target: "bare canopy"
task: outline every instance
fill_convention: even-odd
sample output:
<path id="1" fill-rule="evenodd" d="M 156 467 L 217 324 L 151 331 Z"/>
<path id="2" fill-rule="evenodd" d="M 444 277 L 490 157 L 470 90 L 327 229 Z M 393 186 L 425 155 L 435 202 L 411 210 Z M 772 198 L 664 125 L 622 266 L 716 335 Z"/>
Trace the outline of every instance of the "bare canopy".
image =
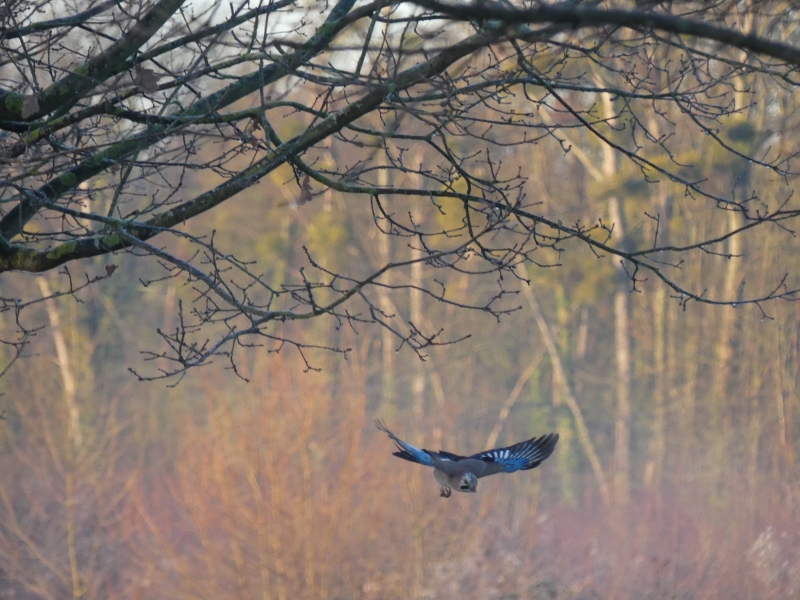
<path id="1" fill-rule="evenodd" d="M 699 282 L 684 276 L 683 264 L 708 254 L 747 259 L 730 240 L 763 228 L 778 240 L 789 239 L 800 211 L 791 193 L 798 137 L 793 133 L 800 58 L 796 19 L 786 18 L 786 2 L 441 2 L 437 0 L 316 3 L 309 7 L 290 0 L 205 3 L 186 0 L 128 3 L 82 0 L 77 3 L 8 3 L 0 21 L 0 123 L 3 171 L 0 183 L 0 310 L 13 318 L 16 333 L 4 330 L 2 339 L 19 357 L 39 323 L 26 318 L 38 289 L 10 275 L 58 270 L 66 275 L 53 296 L 80 296 L 84 288 L 112 277 L 124 252 L 164 271 L 126 277 L 127 286 L 185 282 L 173 326 L 158 330 L 164 343 L 146 354 L 159 365 L 141 378 L 173 377 L 223 356 L 236 370 L 236 354 L 251 343 L 295 348 L 310 369 L 309 349 L 347 352 L 347 348 L 318 340 L 290 322 L 330 318 L 339 325 L 377 324 L 422 357 L 427 347 L 455 342 L 462 337 L 405 317 L 400 294 L 413 289 L 433 303 L 500 316 L 519 308 L 509 282 L 564 263 L 586 247 L 600 260 L 621 264 L 631 290 L 640 291 L 647 281 L 668 288 L 675 301 L 764 307 L 769 301 L 797 299 L 798 274 L 792 271 L 756 287 L 743 281 L 733 296 L 720 292 L 724 272 Z M 323 201 L 330 212 L 334 198 L 348 219 L 334 236 L 315 231 L 297 252 L 279 240 L 282 214 L 301 219 Z M 672 222 L 680 202 L 690 202 L 705 224 L 694 230 Z M 470 296 L 453 284 L 456 276 L 492 277 L 495 285 Z M 432 276 L 423 279 L 404 276 L 414 263 L 422 263 Z M 360 258 L 344 254 L 344 239 L 358 239 Z M 222 206 L 249 211 L 226 221 Z M 387 236 L 400 241 L 389 253 L 380 243 Z M 621 233 L 625 218 L 646 223 Z M 88 258 L 107 256 L 100 269 Z"/>

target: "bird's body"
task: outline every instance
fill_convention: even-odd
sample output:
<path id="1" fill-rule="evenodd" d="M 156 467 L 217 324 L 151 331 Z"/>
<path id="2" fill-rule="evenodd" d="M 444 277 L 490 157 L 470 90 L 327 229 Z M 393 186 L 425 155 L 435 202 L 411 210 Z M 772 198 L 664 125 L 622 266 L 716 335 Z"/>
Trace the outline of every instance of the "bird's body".
<path id="1" fill-rule="evenodd" d="M 476 492 L 477 482 L 477 476 L 467 469 L 458 467 L 458 463 L 453 463 L 454 468 L 448 469 L 448 465 L 443 465 L 445 470 L 435 467 L 433 469 L 433 475 L 437 482 L 441 485 L 443 497 L 449 497 L 453 488 L 463 492 Z"/>
<path id="2" fill-rule="evenodd" d="M 380 421 L 376 421 L 376 426 L 383 431 L 396 443 L 398 450 L 394 455 L 412 462 L 433 467 L 434 478 L 442 486 L 441 495 L 449 498 L 452 489 L 462 492 L 476 492 L 478 478 L 484 477 L 497 473 L 533 469 L 551 455 L 559 439 L 558 433 L 552 433 L 538 438 L 534 438 L 509 447 L 490 450 L 466 457 L 443 451 L 436 452 L 417 448 L 399 439 Z"/>

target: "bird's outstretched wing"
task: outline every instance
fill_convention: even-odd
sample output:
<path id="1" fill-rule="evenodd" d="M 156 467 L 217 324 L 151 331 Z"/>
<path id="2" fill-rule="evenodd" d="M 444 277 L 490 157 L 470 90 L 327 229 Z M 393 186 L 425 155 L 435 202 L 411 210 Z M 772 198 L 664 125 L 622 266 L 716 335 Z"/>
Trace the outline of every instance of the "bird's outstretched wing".
<path id="1" fill-rule="evenodd" d="M 438 457 L 444 460 L 457 461 L 463 460 L 467 457 L 451 453 L 446 451 L 441 450 L 434 454 Z"/>
<path id="2" fill-rule="evenodd" d="M 399 451 L 393 453 L 393 455 L 406 460 L 428 466 L 433 466 L 432 456 L 428 451 L 419 449 L 397 438 L 386 426 L 382 421 L 376 419 L 375 424 L 378 429 L 384 432 L 394 441 L 397 446 Z"/>
<path id="3" fill-rule="evenodd" d="M 469 459 L 477 459 L 487 464 L 487 469 L 483 476 L 499 472 L 511 473 L 520 470 L 533 469 L 551 455 L 554 450 L 559 438 L 559 433 L 552 433 L 541 437 L 532 439 L 507 447 L 490 450 L 470 456 Z"/>

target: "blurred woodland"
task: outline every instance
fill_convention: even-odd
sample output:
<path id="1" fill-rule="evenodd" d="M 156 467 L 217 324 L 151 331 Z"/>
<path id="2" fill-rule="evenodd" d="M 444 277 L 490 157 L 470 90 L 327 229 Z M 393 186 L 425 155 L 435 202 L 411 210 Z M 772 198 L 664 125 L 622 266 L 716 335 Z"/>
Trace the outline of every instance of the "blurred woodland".
<path id="1" fill-rule="evenodd" d="M 525 35 L 504 35 L 439 77 L 453 87 L 512 70 L 499 56 L 528 56 L 550 79 L 505 84 L 503 95 L 448 96 L 434 100 L 444 140 L 452 123 L 445 169 L 430 137 L 431 114 L 416 105 L 367 114 L 355 129 L 312 143 L 300 163 L 288 159 L 222 205 L 165 227 L 160 238 L 137 221 L 219 188 L 252 165 L 249 152 L 267 154 L 315 127 L 325 112 L 354 100 L 324 78 L 343 74 L 327 57 L 269 89 L 273 100 L 252 93 L 235 106 L 242 111 L 276 101 L 270 122 L 234 132 L 209 122 L 196 145 L 159 146 L 122 157 L 120 166 L 74 185 L 61 204 L 42 199 L 35 221 L 0 250 L 5 267 L 23 244 L 48 268 L 2 268 L 0 288 L 0 599 L 320 598 L 640 599 L 790 598 L 800 596 L 800 482 L 797 468 L 800 368 L 799 252 L 792 166 L 800 122 L 793 68 L 753 60 L 750 50 L 711 43 L 649 45 L 659 34 L 640 39 L 602 27 L 518 48 Z M 482 479 L 477 492 L 442 499 L 429 470 L 393 458 L 391 442 L 371 424 L 378 417 L 414 446 L 468 453 L 558 430 L 561 438 L 554 455 L 534 471 Z M 31 198 L 22 187 L 47 183 L 90 159 L 51 140 L 51 148 L 6 161 L 2 216 Z M 401 63 L 390 51 L 392 5 L 384 3 L 336 43 L 369 46 L 372 83 Z M 712 16 L 724 24 L 744 19 L 767 38 L 796 44 L 796 26 L 779 17 L 789 3 L 722 3 L 736 8 Z M 333 301 L 350 285 L 381 271 L 380 286 L 358 288 L 360 308 L 335 308 L 310 318 L 258 320 L 251 308 L 284 302 L 296 316 L 325 304 L 311 290 Z M 662 104 L 641 81 L 676 82 L 673 66 L 683 78 L 718 79 Z M 72 262 L 60 258 L 113 230 L 126 242 Z M 513 129 L 516 109 L 537 137 L 491 138 L 488 131 Z M 132 134 L 99 119 L 109 138 L 89 138 L 104 152 Z M 573 61 L 577 45 L 608 44 L 607 60 Z M 403 30 L 418 43 L 437 43 L 469 26 L 463 18 L 440 38 Z M 356 136 L 366 131 L 385 131 L 379 152 Z M 247 317 L 258 331 L 249 337 L 230 334 Z M 227 339 L 226 351 L 205 352 L 204 340 Z M 184 154 L 205 168 L 171 169 Z M 238 300 L 227 305 L 213 294 L 224 287 Z M 368 40 L 383 26 L 383 41 L 373 53 Z M 649 269 L 662 267 L 681 294 Z M 693 5 L 652 2 L 655 10 Z M 414 118 L 388 127 L 403 110 Z M 531 226 L 524 210 L 547 219 Z M 270 299 L 249 294 L 262 283 Z M 608 92 L 627 81 L 634 92 Z M 4 117 L 8 132 L 22 122 Z M 288 43 L 269 57 L 297 49 Z"/>

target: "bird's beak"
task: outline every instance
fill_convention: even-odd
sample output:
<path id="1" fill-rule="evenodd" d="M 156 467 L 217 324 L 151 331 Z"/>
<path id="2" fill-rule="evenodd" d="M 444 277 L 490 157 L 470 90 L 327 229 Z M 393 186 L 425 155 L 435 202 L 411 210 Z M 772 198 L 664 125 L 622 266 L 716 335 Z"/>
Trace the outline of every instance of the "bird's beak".
<path id="1" fill-rule="evenodd" d="M 477 492 L 477 489 L 473 489 L 469 490 L 470 492 L 475 493 Z"/>

